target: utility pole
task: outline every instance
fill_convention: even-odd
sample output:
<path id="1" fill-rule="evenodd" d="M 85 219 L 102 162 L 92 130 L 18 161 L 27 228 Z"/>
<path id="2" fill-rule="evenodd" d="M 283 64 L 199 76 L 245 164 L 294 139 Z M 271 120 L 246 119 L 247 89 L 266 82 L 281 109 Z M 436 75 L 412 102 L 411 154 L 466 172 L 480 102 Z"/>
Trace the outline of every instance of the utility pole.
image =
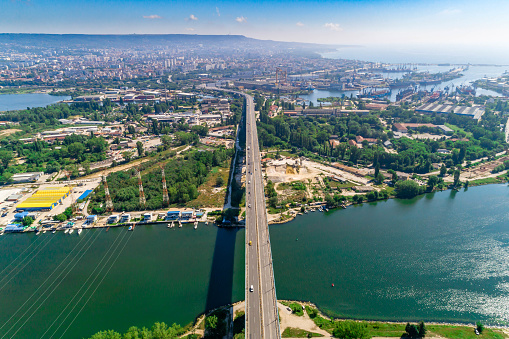
<path id="1" fill-rule="evenodd" d="M 135 171 L 138 179 L 139 191 L 139 199 L 140 207 L 144 207 L 146 203 L 146 201 L 143 189 L 141 175 L 137 168 L 134 168 Z"/>
<path id="2" fill-rule="evenodd" d="M 169 198 L 168 193 L 165 176 L 164 168 L 161 166 L 162 179 L 163 195 L 163 204 L 169 205 Z"/>
<path id="3" fill-rule="evenodd" d="M 106 176 L 103 175 L 102 177 L 105 191 L 106 205 L 106 211 L 110 212 L 113 211 L 113 204 L 110 196 L 109 189 L 107 183 Z"/>

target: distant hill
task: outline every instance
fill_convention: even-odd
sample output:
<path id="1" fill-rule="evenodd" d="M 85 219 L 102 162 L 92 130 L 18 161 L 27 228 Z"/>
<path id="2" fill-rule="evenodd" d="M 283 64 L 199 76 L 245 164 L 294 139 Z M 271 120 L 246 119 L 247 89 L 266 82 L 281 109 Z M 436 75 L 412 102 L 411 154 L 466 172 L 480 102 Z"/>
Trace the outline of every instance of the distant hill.
<path id="1" fill-rule="evenodd" d="M 225 50 L 271 52 L 296 51 L 321 52 L 334 50 L 339 46 L 264 40 L 250 38 L 240 35 L 198 35 L 176 34 L 152 35 L 137 34 L 125 35 L 97 35 L 75 34 L 35 34 L 13 33 L 2 33 L 0 37 L 0 45 L 6 45 L 19 48 L 70 49 L 106 49 L 110 48 L 121 49 L 131 49 L 180 48 L 190 49 L 196 52 L 203 50 Z"/>

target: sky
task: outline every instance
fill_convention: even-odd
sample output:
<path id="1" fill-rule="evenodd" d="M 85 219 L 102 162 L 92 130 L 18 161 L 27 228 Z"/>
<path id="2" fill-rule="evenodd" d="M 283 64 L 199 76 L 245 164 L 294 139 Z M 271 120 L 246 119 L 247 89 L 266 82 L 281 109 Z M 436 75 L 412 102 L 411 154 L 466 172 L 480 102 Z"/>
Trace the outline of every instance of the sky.
<path id="1" fill-rule="evenodd" d="M 0 33 L 45 33 L 120 34 L 237 34 L 259 39 L 334 44 L 377 45 L 382 44 L 429 44 L 449 46 L 454 45 L 464 45 L 494 48 L 501 45 L 506 48 L 509 35 L 509 22 L 506 18 L 509 11 L 509 0 L 426 0 L 361 0 L 353 1 L 339 0 L 335 1 L 325 0 L 318 1 L 298 0 L 220 1 L 205 0 L 197 1 L 142 0 L 0 0 Z"/>

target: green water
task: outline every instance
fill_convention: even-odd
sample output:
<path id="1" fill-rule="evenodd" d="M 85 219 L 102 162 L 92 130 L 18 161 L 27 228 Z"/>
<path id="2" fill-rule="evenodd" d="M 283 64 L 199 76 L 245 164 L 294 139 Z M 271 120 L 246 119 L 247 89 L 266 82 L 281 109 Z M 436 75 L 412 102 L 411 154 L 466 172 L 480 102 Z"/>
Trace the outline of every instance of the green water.
<path id="1" fill-rule="evenodd" d="M 136 228 L 134 232 L 129 232 L 124 228 L 113 228 L 109 230 L 85 230 L 79 237 L 75 232 L 70 235 L 59 232 L 55 234 L 5 234 L 0 240 L 0 272 L 7 268 L 0 276 L 0 334 L 0 338 L 50 338 L 54 332 L 56 337 L 79 338 L 88 336 L 100 330 L 113 329 L 124 331 L 131 325 L 150 327 L 156 320 L 185 325 L 206 309 L 244 299 L 244 259 L 243 234 L 233 230 L 227 230 L 201 224 L 196 231 L 191 226 L 169 229 L 164 226 L 148 226 Z M 6 266 L 28 247 L 22 256 L 25 260 L 18 259 L 13 262 L 21 265 Z"/>
<path id="2" fill-rule="evenodd" d="M 415 320 L 457 322 L 485 321 L 489 323 L 507 324 L 509 316 L 509 188 L 505 185 L 490 185 L 457 192 L 447 191 L 418 197 L 412 200 L 392 200 L 353 207 L 341 211 L 324 213 L 314 212 L 283 225 L 274 226 L 270 229 L 278 299 L 311 300 L 322 308 L 334 312 L 338 316 L 378 320 Z"/>
<path id="3" fill-rule="evenodd" d="M 278 299 L 310 300 L 338 316 L 363 319 L 468 322 L 480 320 L 495 324 L 506 324 L 509 320 L 509 190 L 506 185 L 490 185 L 457 192 L 448 191 L 422 196 L 412 200 L 389 200 L 326 213 L 315 212 L 300 217 L 289 223 L 270 227 Z M 11 234 L 0 237 L 0 338 L 48 338 L 52 337 L 80 338 L 105 329 L 124 331 L 131 325 L 149 326 L 158 321 L 187 324 L 205 310 L 244 298 L 244 231 L 227 230 L 201 224 L 196 231 L 189 227 L 171 229 L 161 226 L 137 227 L 133 233 L 120 228 L 85 231 L 81 234 Z"/>

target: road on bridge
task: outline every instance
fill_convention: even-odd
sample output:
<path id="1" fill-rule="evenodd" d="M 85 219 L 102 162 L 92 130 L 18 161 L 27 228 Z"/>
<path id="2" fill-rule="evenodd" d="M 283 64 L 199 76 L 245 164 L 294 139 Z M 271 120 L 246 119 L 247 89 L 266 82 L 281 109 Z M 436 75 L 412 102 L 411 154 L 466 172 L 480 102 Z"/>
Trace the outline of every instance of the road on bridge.
<path id="1" fill-rule="evenodd" d="M 244 96 L 246 100 L 246 224 L 246 237 L 245 241 L 246 251 L 246 284 L 245 288 L 246 300 L 246 316 L 245 331 L 247 339 L 281 339 L 274 275 L 273 271 L 271 247 L 267 219 L 264 186 L 261 168 L 261 160 L 258 141 L 253 97 L 245 93 L 241 92 L 212 87 L 206 89 L 231 92 Z"/>

